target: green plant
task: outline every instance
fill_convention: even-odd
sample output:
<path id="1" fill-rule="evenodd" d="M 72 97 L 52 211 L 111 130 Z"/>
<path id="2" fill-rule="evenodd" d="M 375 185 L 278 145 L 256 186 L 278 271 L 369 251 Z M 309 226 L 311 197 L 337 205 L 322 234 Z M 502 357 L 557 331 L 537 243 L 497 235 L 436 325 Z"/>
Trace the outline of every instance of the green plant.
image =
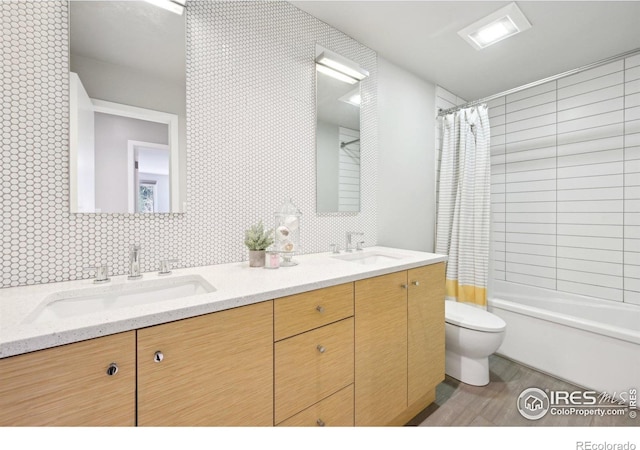
<path id="1" fill-rule="evenodd" d="M 271 245 L 274 241 L 273 233 L 273 229 L 267 230 L 265 232 L 262 220 L 260 222 L 252 226 L 245 231 L 245 244 L 249 250 L 264 250 Z"/>

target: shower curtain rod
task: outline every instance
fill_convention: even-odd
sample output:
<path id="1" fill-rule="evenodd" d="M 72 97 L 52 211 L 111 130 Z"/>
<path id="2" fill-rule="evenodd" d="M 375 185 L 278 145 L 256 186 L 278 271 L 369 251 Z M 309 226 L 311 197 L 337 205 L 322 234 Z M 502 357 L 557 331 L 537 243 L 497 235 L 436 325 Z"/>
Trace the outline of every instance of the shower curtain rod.
<path id="1" fill-rule="evenodd" d="M 440 117 L 464 108 L 478 105 L 489 101 L 498 98 L 540 85 L 552 81 L 590 69 L 612 62 L 628 57 L 640 52 L 640 48 L 638 48 L 633 50 L 620 54 L 571 70 L 527 84 L 493 95 L 483 98 L 465 103 L 461 105 L 443 110 L 440 108 L 436 117 Z"/>
<path id="2" fill-rule="evenodd" d="M 359 140 L 361 139 L 357 139 L 347 142 L 341 142 L 340 148 L 343 148 L 353 143 L 361 141 Z"/>

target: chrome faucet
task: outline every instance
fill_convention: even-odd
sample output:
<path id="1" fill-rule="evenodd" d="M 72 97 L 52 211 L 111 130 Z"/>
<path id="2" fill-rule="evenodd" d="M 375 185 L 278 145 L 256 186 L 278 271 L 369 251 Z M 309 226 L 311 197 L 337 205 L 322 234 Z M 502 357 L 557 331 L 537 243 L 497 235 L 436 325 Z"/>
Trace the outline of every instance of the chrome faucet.
<path id="1" fill-rule="evenodd" d="M 129 256 L 129 272 L 128 279 L 132 280 L 133 279 L 138 279 L 142 277 L 142 275 L 140 272 L 140 252 L 141 250 L 139 245 L 133 244 L 130 249 Z"/>
<path id="2" fill-rule="evenodd" d="M 346 244 L 345 251 L 348 252 L 352 252 L 352 236 L 357 235 L 361 235 L 362 237 L 365 233 L 361 232 L 348 231 L 346 234 Z"/>

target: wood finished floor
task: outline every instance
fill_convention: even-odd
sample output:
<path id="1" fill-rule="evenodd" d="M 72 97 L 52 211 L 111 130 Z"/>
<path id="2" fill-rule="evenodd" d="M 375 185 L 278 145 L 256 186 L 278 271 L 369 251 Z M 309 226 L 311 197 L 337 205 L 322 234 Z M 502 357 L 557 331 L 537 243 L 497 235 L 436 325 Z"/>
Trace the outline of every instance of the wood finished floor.
<path id="1" fill-rule="evenodd" d="M 541 419 L 534 421 L 526 419 L 520 415 L 516 407 L 517 398 L 524 389 L 531 387 L 554 390 L 581 390 L 578 387 L 496 355 L 491 355 L 490 360 L 490 382 L 487 386 L 481 387 L 467 385 L 447 376 L 437 388 L 435 402 L 410 421 L 407 425 L 424 427 L 463 426 L 538 426 L 545 427 L 588 426 L 617 426 L 636 427 L 640 426 L 640 417 L 632 419 L 626 414 L 622 416 L 553 416 L 549 413 Z"/>

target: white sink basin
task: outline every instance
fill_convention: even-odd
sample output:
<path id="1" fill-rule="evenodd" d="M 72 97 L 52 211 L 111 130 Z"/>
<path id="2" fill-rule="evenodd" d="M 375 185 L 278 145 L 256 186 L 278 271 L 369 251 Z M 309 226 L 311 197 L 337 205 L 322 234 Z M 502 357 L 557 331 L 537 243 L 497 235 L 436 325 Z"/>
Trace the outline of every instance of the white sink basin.
<path id="1" fill-rule="evenodd" d="M 378 251 L 355 251 L 354 253 L 350 253 L 333 256 L 333 258 L 351 262 L 364 265 L 372 265 L 400 260 L 404 256 Z"/>
<path id="2" fill-rule="evenodd" d="M 47 296 L 41 305 L 25 319 L 25 323 L 40 323 L 98 312 L 104 312 L 119 308 L 159 302 L 213 292 L 215 288 L 198 275 L 189 275 L 163 279 L 132 281 L 121 284 L 116 284 L 90 288 L 58 292 Z"/>

